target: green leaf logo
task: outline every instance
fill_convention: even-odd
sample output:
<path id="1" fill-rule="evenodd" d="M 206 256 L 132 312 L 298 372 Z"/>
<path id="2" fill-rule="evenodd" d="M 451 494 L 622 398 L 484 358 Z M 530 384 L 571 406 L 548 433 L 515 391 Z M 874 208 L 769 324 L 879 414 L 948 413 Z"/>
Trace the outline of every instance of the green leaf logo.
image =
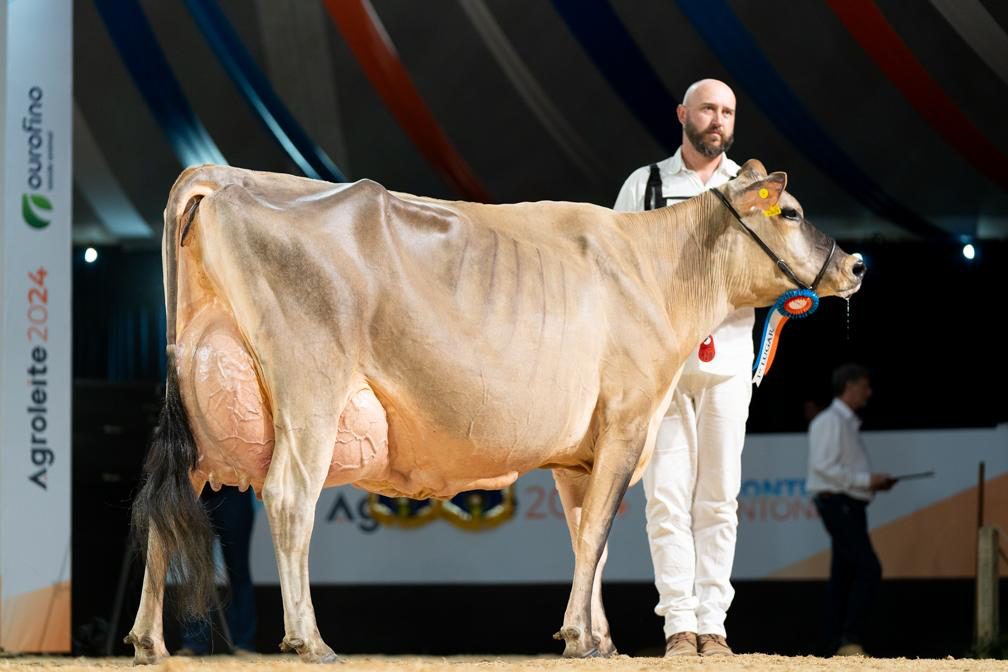
<path id="1" fill-rule="evenodd" d="M 48 216 L 52 209 L 52 205 L 48 198 L 42 195 L 36 194 L 23 194 L 22 201 L 22 213 L 24 221 L 30 226 L 37 229 L 42 229 L 48 226 L 50 222 L 50 218 L 44 218 L 42 215 Z"/>

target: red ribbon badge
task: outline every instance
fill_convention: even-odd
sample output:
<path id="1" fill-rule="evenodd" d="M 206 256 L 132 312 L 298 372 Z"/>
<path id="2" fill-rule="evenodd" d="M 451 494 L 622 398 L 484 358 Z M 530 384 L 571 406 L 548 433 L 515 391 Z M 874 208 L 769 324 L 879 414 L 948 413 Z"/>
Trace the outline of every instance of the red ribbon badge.
<path id="1" fill-rule="evenodd" d="M 712 361 L 716 353 L 712 335 L 708 335 L 708 337 L 700 344 L 698 352 L 698 358 L 704 363 Z"/>

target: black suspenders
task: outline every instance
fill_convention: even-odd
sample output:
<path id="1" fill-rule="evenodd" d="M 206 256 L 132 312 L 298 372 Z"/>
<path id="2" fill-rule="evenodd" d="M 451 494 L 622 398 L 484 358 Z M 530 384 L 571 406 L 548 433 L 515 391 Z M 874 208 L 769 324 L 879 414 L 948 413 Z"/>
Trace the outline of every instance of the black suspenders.
<path id="1" fill-rule="evenodd" d="M 669 201 L 679 202 L 693 197 L 691 196 L 674 196 L 664 197 L 663 192 L 662 181 L 657 163 L 650 164 L 650 172 L 645 191 L 644 198 L 644 210 L 650 210 L 665 207 L 669 205 Z"/>
<path id="2" fill-rule="evenodd" d="M 662 195 L 662 183 L 657 163 L 650 164 L 650 174 L 648 179 L 644 197 L 644 210 L 650 210 L 665 207 L 667 199 Z"/>

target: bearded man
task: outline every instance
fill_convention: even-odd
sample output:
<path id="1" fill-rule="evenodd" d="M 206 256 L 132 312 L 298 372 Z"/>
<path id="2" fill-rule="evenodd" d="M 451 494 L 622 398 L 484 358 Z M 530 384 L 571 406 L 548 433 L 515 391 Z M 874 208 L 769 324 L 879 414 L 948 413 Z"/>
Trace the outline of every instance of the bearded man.
<path id="1" fill-rule="evenodd" d="M 686 362 L 668 410 L 658 432 L 655 451 L 642 479 L 646 495 L 647 530 L 659 597 L 655 612 L 664 618 L 666 656 L 731 655 L 723 622 L 734 595 L 730 580 L 736 542 L 737 498 L 741 483 L 741 458 L 751 393 L 754 311 L 750 307 L 735 311 L 701 343 Z M 614 210 L 635 211 L 664 207 L 723 184 L 735 176 L 740 167 L 724 154 L 733 143 L 736 98 L 731 88 L 719 80 L 707 79 L 691 84 L 676 112 L 683 130 L 681 147 L 669 159 L 634 170 L 620 190 Z"/>

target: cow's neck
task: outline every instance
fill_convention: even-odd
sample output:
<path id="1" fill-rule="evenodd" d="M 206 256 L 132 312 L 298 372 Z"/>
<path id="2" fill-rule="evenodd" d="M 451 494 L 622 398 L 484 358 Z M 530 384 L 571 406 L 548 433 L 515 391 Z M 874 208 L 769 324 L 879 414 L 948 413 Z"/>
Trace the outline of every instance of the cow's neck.
<path id="1" fill-rule="evenodd" d="M 642 213 L 635 218 L 634 224 L 643 229 L 637 235 L 648 242 L 649 257 L 642 258 L 642 263 L 649 263 L 655 281 L 665 300 L 665 309 L 679 348 L 686 353 L 702 340 L 737 307 L 746 305 L 743 287 L 747 287 L 746 264 L 739 257 L 738 232 L 726 208 L 712 195 L 705 194 L 674 206 Z"/>

